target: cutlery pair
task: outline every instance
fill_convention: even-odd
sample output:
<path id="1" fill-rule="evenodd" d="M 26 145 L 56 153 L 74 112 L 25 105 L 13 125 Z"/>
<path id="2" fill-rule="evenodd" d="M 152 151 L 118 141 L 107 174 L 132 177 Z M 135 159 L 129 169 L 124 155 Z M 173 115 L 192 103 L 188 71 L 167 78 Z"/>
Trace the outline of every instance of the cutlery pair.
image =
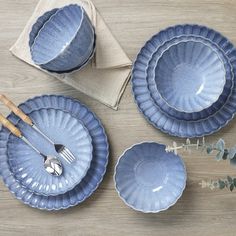
<path id="1" fill-rule="evenodd" d="M 41 131 L 31 119 L 29 116 L 28 116 L 11 101 L 5 96 L 4 95 L 0 95 L 0 101 L 4 104 L 16 115 L 22 119 L 25 123 L 29 125 L 51 143 L 54 147 L 56 151 L 67 163 L 71 164 L 75 159 L 75 157 L 68 148 L 61 144 L 56 144 L 45 134 Z M 47 172 L 51 174 L 59 176 L 62 172 L 62 166 L 59 160 L 56 158 L 49 155 L 45 155 L 41 153 L 38 149 L 34 147 L 30 141 L 25 137 L 23 135 L 20 130 L 16 127 L 0 113 L 0 123 L 1 123 L 7 128 L 16 136 L 20 138 L 33 149 L 44 158 L 44 165 Z"/>

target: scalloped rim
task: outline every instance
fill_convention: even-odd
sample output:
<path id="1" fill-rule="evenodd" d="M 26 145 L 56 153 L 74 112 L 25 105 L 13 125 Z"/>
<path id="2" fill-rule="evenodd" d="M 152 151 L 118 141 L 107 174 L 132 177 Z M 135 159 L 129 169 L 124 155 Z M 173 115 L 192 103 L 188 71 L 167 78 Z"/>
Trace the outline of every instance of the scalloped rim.
<path id="1" fill-rule="evenodd" d="M 82 180 L 86 175 L 90 167 L 92 161 L 93 155 L 93 150 L 92 139 L 87 128 L 84 125 L 79 119 L 71 115 L 69 112 L 60 110 L 61 109 L 47 108 L 42 108 L 34 110 L 33 110 L 27 115 L 29 115 L 36 111 L 37 112 L 39 112 L 43 110 L 47 110 L 51 109 L 57 111 L 61 111 L 68 114 L 73 118 L 77 120 L 78 122 L 82 127 L 85 131 L 89 140 L 90 145 L 90 153 L 88 161 L 89 164 L 87 166 L 84 170 L 84 172 L 81 176 L 78 181 L 77 181 L 72 185 L 68 188 L 63 190 L 60 190 L 60 188 L 57 188 L 58 193 L 54 192 L 50 193 L 41 192 L 36 189 L 30 189 L 25 185 L 23 184 L 21 180 L 17 179 L 14 172 L 10 171 L 16 181 L 29 192 L 48 197 L 51 196 L 55 196 L 63 194 L 71 190 L 77 186 Z M 8 144 L 10 135 L 9 135 L 6 141 L 6 145 Z M 21 121 L 21 120 L 22 119 L 18 118 L 16 125 Z M 9 169 L 10 170 L 11 170 L 10 166 L 8 163 Z M 8 157 L 8 150 L 6 154 Z"/>
<path id="2" fill-rule="evenodd" d="M 142 110 L 139 106 L 139 104 L 135 97 L 134 86 L 132 82 L 132 92 L 134 99 L 134 101 L 136 104 L 140 113 L 142 113 L 146 120 L 156 128 L 162 131 L 162 132 L 176 137 L 187 138 L 204 137 L 202 136 L 210 135 L 214 133 L 219 131 L 220 129 L 224 127 L 234 118 L 235 114 L 234 112 L 229 119 L 225 122 L 225 124 L 219 126 L 218 128 L 208 132 L 205 132 L 201 134 L 195 134 L 187 136 L 182 134 L 178 132 L 175 132 L 175 133 L 168 130 L 166 130 L 162 127 L 158 127 L 155 123 L 150 120 L 150 118 L 145 115 L 144 114 Z M 145 44 L 141 49 L 137 55 L 135 59 L 131 73 L 131 82 L 133 79 L 133 73 L 135 64 L 143 49 L 144 50 L 145 48 L 147 43 L 152 41 L 154 37 L 172 28 L 183 27 L 189 26 L 191 27 L 195 27 L 206 28 L 207 30 L 211 30 L 215 32 L 222 37 L 227 40 L 227 43 L 233 45 L 227 38 L 217 31 L 214 30 L 202 25 L 194 24 L 185 24 L 181 25 L 177 24 L 178 25 L 171 26 L 167 28 L 152 36 Z M 178 120 L 176 119 L 172 117 L 172 119 Z M 193 122 L 195 121 L 190 121 L 190 123 Z M 166 113 L 165 116 L 168 116 Z M 208 119 L 206 118 L 207 119 L 202 119 L 204 120 Z"/>
<path id="3" fill-rule="evenodd" d="M 36 30 L 37 28 L 36 27 L 39 21 L 43 21 L 41 20 L 46 16 L 44 15 L 50 14 L 50 15 L 46 21 L 44 19 L 44 23 L 54 14 L 55 14 L 58 9 L 59 11 L 59 8 L 54 8 L 54 9 L 47 11 L 42 15 L 39 17 L 38 18 L 34 24 L 32 25 L 31 30 L 29 36 L 29 42 L 28 42 L 30 49 L 33 44 L 35 39 L 35 38 L 38 34 L 39 30 L 41 29 L 43 25 L 37 30 Z M 35 34 L 32 33 L 35 32 Z"/>
<path id="4" fill-rule="evenodd" d="M 77 67 L 67 71 L 56 71 L 46 70 L 48 71 L 51 73 L 62 74 L 69 74 L 79 71 L 85 67 L 90 61 L 94 56 L 96 51 L 96 39 L 97 37 L 94 29 L 94 38 L 93 49 L 91 54 L 87 60 L 81 65 Z M 47 69 L 43 69 L 45 70 Z"/>
<path id="5" fill-rule="evenodd" d="M 83 7 L 78 5 L 79 4 L 70 4 L 58 9 L 55 13 L 50 16 L 49 18 L 40 29 L 34 40 L 32 45 L 30 48 L 32 59 L 36 65 L 40 65 L 39 66 L 47 64 L 51 62 L 56 59 L 59 55 L 69 47 L 71 43 L 75 38 L 77 34 L 81 27 L 83 21 L 86 16 L 86 13 Z M 51 20 L 56 17 L 57 14 L 61 12 L 70 7 L 78 7 L 81 11 L 82 15 L 80 23 L 74 35 L 71 39 L 70 42 L 64 49 L 64 50 L 57 55 L 50 59 L 44 62 L 40 63 L 36 62 L 34 59 L 34 53 L 33 53 L 35 45 L 37 40 L 40 36 L 40 34 L 46 27 Z M 88 16 L 87 19 L 89 19 Z M 94 29 L 93 26 L 92 28 Z M 91 25 L 92 27 L 92 24 Z"/>
<path id="6" fill-rule="evenodd" d="M 123 158 L 124 158 L 125 153 L 129 151 L 134 147 L 143 144 L 156 144 L 161 145 L 166 147 L 167 146 L 161 143 L 158 143 L 154 141 L 144 141 L 142 142 L 136 143 L 134 144 L 130 147 L 126 149 L 125 150 L 122 154 L 123 155 L 119 156 L 118 160 L 115 166 L 114 171 L 113 179 L 116 191 L 117 191 L 118 195 L 123 202 L 129 207 L 136 211 L 142 212 L 145 213 L 158 213 L 162 211 L 164 211 L 176 204 L 176 203 L 181 197 L 186 187 L 187 177 L 187 172 L 186 167 L 183 160 L 181 156 L 177 155 L 175 155 L 179 157 L 182 164 L 184 168 L 185 175 L 184 184 L 179 196 L 178 196 L 174 202 L 165 208 L 162 208 L 158 210 L 154 211 L 147 211 L 140 209 L 136 208 L 132 205 L 126 202 L 126 200 L 122 197 L 120 192 L 117 187 L 116 177 L 117 169 L 118 165 L 120 164 L 120 160 Z"/>
<path id="7" fill-rule="evenodd" d="M 211 48 L 212 51 L 214 51 L 223 66 L 224 74 L 224 80 L 223 84 L 224 84 L 219 91 L 219 93 L 216 97 L 210 104 L 203 106 L 200 108 L 196 110 L 192 111 L 185 111 L 184 109 L 180 109 L 174 106 L 175 105 L 170 105 L 166 99 L 162 96 L 160 92 L 159 93 L 161 97 L 165 102 L 168 106 L 174 109 L 179 112 L 190 113 L 199 112 L 203 110 L 208 108 L 217 101 L 222 93 L 223 93 L 224 87 L 226 83 L 226 71 L 224 65 L 224 63 L 215 49 L 214 49 L 210 46 L 203 42 L 201 42 L 200 43 L 210 48 Z M 185 40 L 174 43 L 170 45 L 164 50 L 162 52 L 160 56 L 156 61 L 155 66 L 156 67 L 159 61 L 164 54 L 168 50 L 172 47 L 184 42 L 189 42 L 189 41 L 197 43 L 199 43 L 199 42 L 199 41 L 193 39 L 187 40 L 189 39 L 185 39 Z M 156 89 L 159 91 L 156 84 Z M 162 47 L 164 45 L 163 43 Z M 150 63 L 150 60 L 149 61 Z"/>
<path id="8" fill-rule="evenodd" d="M 29 202 L 23 201 L 22 197 L 18 197 L 16 196 L 14 191 L 11 190 L 9 185 L 6 184 L 3 177 L 1 172 L 0 171 L 0 176 L 1 176 L 5 184 L 8 188 L 10 192 L 14 195 L 15 198 L 19 200 L 26 205 L 30 206 L 30 207 L 42 210 L 51 211 L 53 211 L 64 210 L 77 205 L 81 203 L 90 197 L 95 191 L 98 187 L 102 181 L 106 172 L 109 156 L 109 145 L 107 136 L 105 132 L 104 126 L 102 124 L 100 120 L 94 112 L 93 112 L 85 105 L 78 100 L 68 96 L 58 95 L 43 95 L 39 96 L 36 96 L 27 100 L 23 103 L 19 104 L 19 107 L 23 105 L 27 102 L 33 101 L 33 100 L 45 97 L 55 97 L 60 98 L 69 99 L 74 103 L 79 103 L 81 106 L 86 108 L 88 112 L 92 114 L 97 121 L 98 122 L 98 126 L 102 129 L 104 138 L 105 138 L 106 150 L 107 155 L 103 158 L 106 159 L 106 163 L 104 165 L 104 170 L 101 174 L 101 178 L 100 179 L 97 183 L 95 187 L 91 190 L 89 194 L 85 195 L 83 199 L 79 200 L 78 200 L 73 204 L 69 204 L 66 206 L 48 208 L 44 207 L 40 207 L 33 205 Z M 78 118 L 72 115 L 74 117 L 78 120 Z M 7 117 L 8 118 L 12 113 Z M 1 128 L 0 133 L 2 130 Z"/>
<path id="9" fill-rule="evenodd" d="M 233 68 L 231 64 L 228 66 L 230 67 L 231 81 L 232 81 L 231 84 L 230 93 L 228 95 L 226 100 L 224 104 L 228 102 L 229 97 L 231 96 L 234 85 L 234 77 L 235 79 Z M 200 38 L 200 39 L 208 41 L 208 42 L 213 44 L 216 47 L 224 54 L 224 52 L 215 42 L 211 41 L 208 39 L 201 36 L 193 35 L 195 36 L 190 36 L 193 37 Z M 180 35 L 175 37 L 169 41 L 167 42 L 170 42 L 172 40 L 181 38 L 186 37 L 188 37 L 188 35 Z M 162 111 L 163 112 L 170 116 L 172 115 L 168 114 L 165 110 L 162 110 L 162 109 L 159 105 L 155 103 Z M 193 121 L 197 120 L 198 121 L 206 119 L 207 118 L 203 118 L 199 119 L 192 119 L 188 121 Z M 214 116 L 214 114 L 218 111 L 215 111 L 215 112 L 207 117 L 208 118 Z M 155 99 L 152 94 L 153 92 L 150 91 L 151 96 L 154 101 L 155 101 Z M 150 65 L 150 61 L 153 59 L 151 58 L 148 64 L 149 67 Z M 148 70 L 147 72 L 147 69 L 145 73 L 147 77 Z M 227 55 L 224 56 L 228 59 L 229 62 L 229 59 Z M 184 112 L 183 112 L 181 113 L 188 114 L 190 113 Z M 177 120 L 181 120 L 180 118 L 176 118 Z M 164 46 L 165 43 L 168 43 L 166 42 L 160 47 Z M 182 120 L 187 120 L 184 118 L 182 118 Z M 155 51 L 152 56 L 157 52 Z M 160 95 L 158 91 L 158 93 L 161 98 L 161 93 Z M 204 42 L 201 43 L 205 44 Z M 220 106 L 223 107 L 223 106 L 224 105 Z M 168 105 L 167 102 L 166 104 Z M 194 111 L 193 114 L 195 113 Z M 148 87 L 149 89 L 149 86 Z"/>

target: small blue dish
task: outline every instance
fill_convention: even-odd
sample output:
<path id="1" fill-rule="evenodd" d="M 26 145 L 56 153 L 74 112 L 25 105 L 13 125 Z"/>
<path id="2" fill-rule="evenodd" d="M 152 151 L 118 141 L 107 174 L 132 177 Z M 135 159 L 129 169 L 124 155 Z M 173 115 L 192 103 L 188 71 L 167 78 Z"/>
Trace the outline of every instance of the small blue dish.
<path id="1" fill-rule="evenodd" d="M 74 188 L 82 179 L 86 174 L 90 166 L 92 158 L 92 140 L 87 130 L 79 120 L 73 117 L 67 112 L 54 109 L 41 109 L 28 114 L 37 126 L 49 137 L 56 143 L 60 143 L 67 146 L 77 159 L 72 164 L 68 164 L 64 159 L 59 156 L 52 145 L 28 125 L 21 120 L 17 125 L 27 139 L 31 141 L 42 153 L 52 155 L 60 159 L 63 166 L 63 172 L 60 177 L 51 175 L 45 170 L 42 157 L 20 139 L 12 134 L 9 137 L 7 144 L 7 151 L 9 167 L 15 178 L 19 183 L 30 191 L 47 196 L 53 196 L 62 194 Z"/>
<path id="2" fill-rule="evenodd" d="M 39 23 L 36 22 L 32 29 L 33 33 L 30 34 L 31 53 L 32 59 L 36 65 L 38 65 L 42 68 L 51 72 L 65 73 L 70 72 L 75 68 L 77 68 L 85 63 L 93 53 L 95 49 L 94 45 L 95 39 L 94 35 L 95 35 L 94 29 L 90 20 L 83 8 L 75 4 L 71 4 L 62 8 L 53 10 L 45 13 L 45 15 L 39 18 Z M 37 36 L 33 39 L 32 39 L 37 29 L 39 29 Z M 45 23 L 42 25 L 43 19 Z"/>
<path id="3" fill-rule="evenodd" d="M 169 207 L 174 205 L 181 196 L 185 188 L 187 176 L 185 166 L 180 156 L 165 151 L 165 145 L 160 144 L 153 142 L 144 142 L 133 146 L 124 152 L 124 153 L 119 159 L 115 169 L 114 179 L 117 192 L 121 198 L 127 205 L 135 210 L 147 213 L 157 213 L 168 209 Z"/>
<path id="4" fill-rule="evenodd" d="M 206 118 L 218 111 L 227 100 L 231 94 L 233 85 L 233 80 L 234 76 L 233 73 L 233 69 L 230 62 L 228 58 L 224 53 L 221 48 L 220 48 L 213 42 L 208 40 L 201 37 L 193 36 L 180 36 L 168 41 L 158 48 L 152 56 L 152 57 L 148 64 L 147 69 L 147 79 L 148 87 L 150 91 L 151 95 L 158 107 L 169 115 L 181 120 L 181 119 L 186 120 L 198 120 Z M 224 64 L 225 71 L 226 75 L 226 83 L 223 91 L 218 100 L 210 107 L 199 112 L 195 112 L 191 113 L 180 112 L 173 108 L 168 105 L 159 93 L 156 87 L 155 76 L 155 67 L 163 52 L 172 45 L 181 42 L 192 42 L 190 41 L 199 42 L 207 45 L 213 49 L 218 55 Z"/>
<path id="5" fill-rule="evenodd" d="M 106 171 L 109 153 L 109 144 L 103 127 L 97 116 L 88 108 L 77 100 L 73 99 L 69 97 L 53 95 L 42 95 L 28 100 L 19 106 L 27 115 L 43 108 L 48 109 L 57 109 L 68 112 L 82 123 L 87 129 L 92 139 L 93 151 L 93 158 L 89 169 L 82 181 L 74 188 L 66 193 L 54 196 L 46 196 L 34 193 L 33 193 L 26 188 L 22 186 L 12 173 L 8 163 L 7 147 L 7 143 L 10 133 L 7 129 L 2 128 L 0 132 L 0 173 L 5 184 L 14 195 L 18 199 L 29 206 L 43 210 L 49 210 L 47 211 L 65 209 L 76 205 L 83 202 L 85 200 L 96 190 L 101 182 Z M 11 113 L 8 118 L 15 124 L 19 123 L 19 118 Z"/>

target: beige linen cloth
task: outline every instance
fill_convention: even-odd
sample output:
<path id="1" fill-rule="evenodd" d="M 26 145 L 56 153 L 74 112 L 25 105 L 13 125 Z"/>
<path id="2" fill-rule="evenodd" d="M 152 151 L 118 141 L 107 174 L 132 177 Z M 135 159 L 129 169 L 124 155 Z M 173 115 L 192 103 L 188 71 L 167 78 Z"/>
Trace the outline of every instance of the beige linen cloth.
<path id="1" fill-rule="evenodd" d="M 73 3 L 83 6 L 91 20 L 91 21 L 95 28 L 96 32 L 96 52 L 94 58 L 82 70 L 67 74 L 60 74 L 62 75 L 47 72 L 63 82 L 70 85 L 76 89 L 98 100 L 104 104 L 114 109 L 118 109 L 118 104 L 122 94 L 129 79 L 130 75 L 131 62 L 117 41 L 112 34 L 93 4 L 90 0 L 40 0 L 33 14 L 16 42 L 10 50 L 15 56 L 28 63 L 42 70 L 42 69 L 35 65 L 31 59 L 30 51 L 28 43 L 29 41 L 29 34 L 34 23 L 36 22 L 37 18 L 46 12 L 54 8 L 58 8 Z"/>

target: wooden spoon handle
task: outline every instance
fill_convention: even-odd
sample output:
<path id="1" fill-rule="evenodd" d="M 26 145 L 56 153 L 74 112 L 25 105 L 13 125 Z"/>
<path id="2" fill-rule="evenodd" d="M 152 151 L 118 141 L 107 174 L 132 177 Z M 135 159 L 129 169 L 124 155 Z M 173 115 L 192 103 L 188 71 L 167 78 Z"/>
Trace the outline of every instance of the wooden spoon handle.
<path id="1" fill-rule="evenodd" d="M 29 116 L 28 116 L 20 109 L 11 101 L 4 95 L 0 94 L 0 101 L 8 107 L 13 113 L 19 117 L 26 123 L 32 126 L 33 124 L 33 123 Z"/>
<path id="2" fill-rule="evenodd" d="M 0 123 L 2 123 L 2 125 L 8 129 L 10 129 L 8 130 L 16 136 L 20 138 L 22 137 L 22 134 L 20 130 L 13 124 L 8 120 L 0 113 Z"/>

